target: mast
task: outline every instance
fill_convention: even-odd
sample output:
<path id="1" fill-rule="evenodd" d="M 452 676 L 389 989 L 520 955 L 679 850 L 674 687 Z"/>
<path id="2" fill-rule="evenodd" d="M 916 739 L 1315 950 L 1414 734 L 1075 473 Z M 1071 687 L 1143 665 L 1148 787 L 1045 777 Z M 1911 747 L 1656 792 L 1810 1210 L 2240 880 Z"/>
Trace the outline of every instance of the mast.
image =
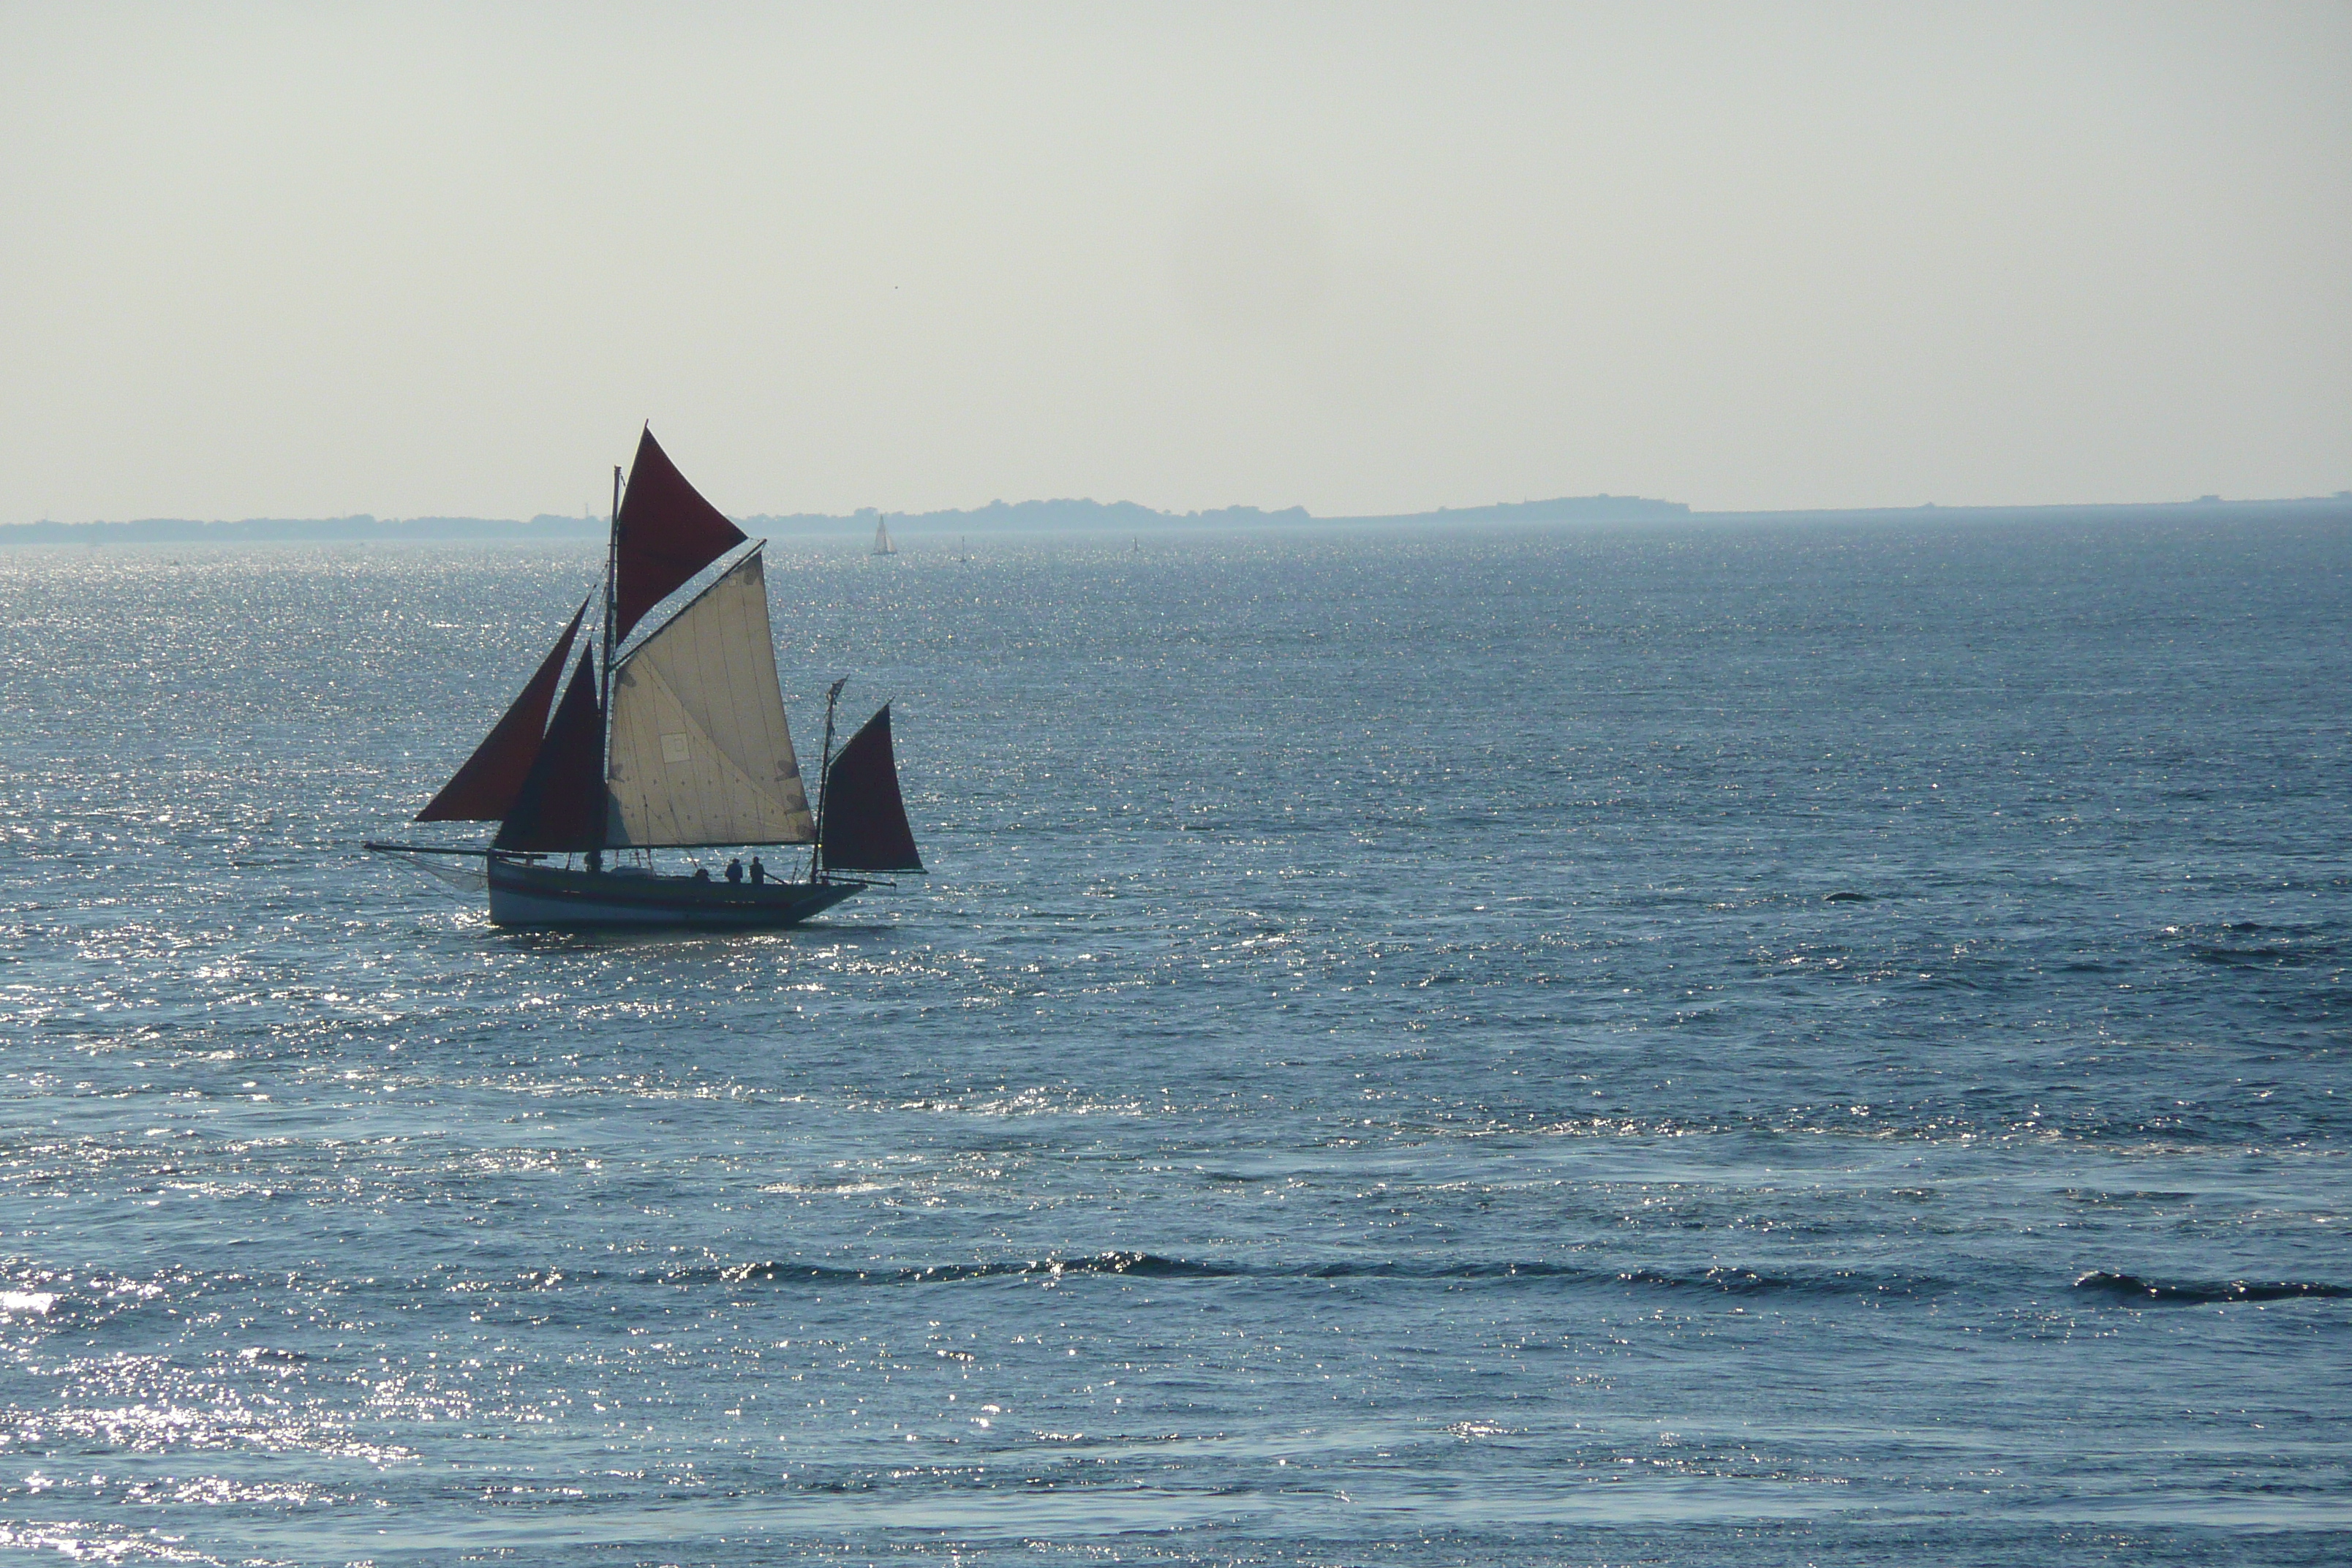
<path id="1" fill-rule="evenodd" d="M 609 768 L 610 719 L 612 709 L 613 662 L 615 641 L 614 626 L 619 538 L 618 513 L 623 484 L 623 469 L 616 464 L 614 468 L 613 496 L 608 535 L 608 553 L 603 634 L 603 656 L 600 664 L 599 707 L 604 727 L 596 749 L 600 778 Z M 601 824 L 597 836 L 600 850 L 604 835 Z"/>
<path id="2" fill-rule="evenodd" d="M 829 774 L 835 732 L 835 713 L 838 698 L 846 682 L 846 677 L 835 680 L 828 691 L 825 731 L 823 746 L 816 806 L 816 838 L 813 852 L 810 877 L 812 882 L 816 880 L 822 868 L 824 837 L 824 813 L 827 791 L 826 783 Z"/>
<path id="3" fill-rule="evenodd" d="M 616 464 L 614 468 L 613 499 L 608 535 L 608 552 L 603 635 L 602 683 L 600 687 L 600 701 L 609 713 L 614 634 L 615 596 L 619 537 L 618 511 L 623 482 L 623 468 Z"/>

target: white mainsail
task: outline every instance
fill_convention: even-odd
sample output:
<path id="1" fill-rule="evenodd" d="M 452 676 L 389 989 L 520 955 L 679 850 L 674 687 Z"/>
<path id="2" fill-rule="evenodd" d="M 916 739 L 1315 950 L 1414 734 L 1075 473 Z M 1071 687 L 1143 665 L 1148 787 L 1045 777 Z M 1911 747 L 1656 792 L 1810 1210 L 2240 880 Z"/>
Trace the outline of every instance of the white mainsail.
<path id="1" fill-rule="evenodd" d="M 775 664 L 761 558 L 756 549 L 615 666 L 610 727 L 608 844 L 618 847 L 811 843 L 815 828 L 788 731 Z"/>
<path id="2" fill-rule="evenodd" d="M 887 516 L 877 517 L 877 528 L 870 553 L 877 555 L 896 554 L 896 548 L 887 530 Z"/>

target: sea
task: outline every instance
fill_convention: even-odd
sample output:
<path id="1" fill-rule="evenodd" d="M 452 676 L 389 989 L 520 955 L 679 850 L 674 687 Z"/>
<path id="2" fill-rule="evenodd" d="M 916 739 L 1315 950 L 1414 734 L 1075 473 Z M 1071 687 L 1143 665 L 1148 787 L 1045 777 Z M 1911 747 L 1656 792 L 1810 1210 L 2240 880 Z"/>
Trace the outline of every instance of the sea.
<path id="1" fill-rule="evenodd" d="M 551 934 L 492 928 L 480 896 L 360 847 L 406 825 L 504 708 L 597 574 L 600 552 L 569 543 L 16 547 L 0 568 L 0 1558 L 134 1564 L 1866 1564 L 2345 1563 L 2352 1547 L 2352 520 L 2237 515 L 2226 506 L 2058 521 L 1834 520 L 933 538 L 776 540 L 767 572 L 789 713 L 812 771 L 834 679 L 851 722 L 888 700 L 924 876 L 868 891 L 804 928 L 759 934 Z"/>

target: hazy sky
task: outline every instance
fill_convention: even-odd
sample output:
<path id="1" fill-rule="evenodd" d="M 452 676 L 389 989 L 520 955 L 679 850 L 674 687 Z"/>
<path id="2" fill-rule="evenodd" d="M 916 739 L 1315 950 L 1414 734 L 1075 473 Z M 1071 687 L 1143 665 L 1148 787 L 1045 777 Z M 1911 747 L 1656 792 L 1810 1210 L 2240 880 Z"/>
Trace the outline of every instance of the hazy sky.
<path id="1" fill-rule="evenodd" d="M 1045 496 L 1380 512 L 1609 490 L 1735 509 L 2305 495 L 2352 487 L 2352 5 L 998 6 L 0 5 L 0 520 L 598 512 L 643 420 L 728 512 L 923 509 Z"/>

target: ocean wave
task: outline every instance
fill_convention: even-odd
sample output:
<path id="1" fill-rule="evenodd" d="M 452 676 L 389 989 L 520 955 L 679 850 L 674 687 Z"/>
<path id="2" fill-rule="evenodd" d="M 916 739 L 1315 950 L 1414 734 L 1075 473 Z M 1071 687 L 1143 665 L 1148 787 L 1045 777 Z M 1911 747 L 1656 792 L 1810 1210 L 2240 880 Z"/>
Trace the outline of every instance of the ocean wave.
<path id="1" fill-rule="evenodd" d="M 2161 934 L 2179 942 L 2178 950 L 2190 961 L 2227 966 L 2276 968 L 2341 963 L 2345 949 L 2339 934 L 2326 922 L 2274 923 L 2242 921 L 2222 922 L 2209 928 L 2189 925 L 2167 926 Z"/>
<path id="2" fill-rule="evenodd" d="M 2074 1282 L 2076 1289 L 2158 1303 L 2195 1304 L 2352 1297 L 2352 1287 L 2313 1281 L 2263 1282 L 2244 1280 L 2211 1281 L 2151 1279 L 2129 1273 L 2093 1270 L 2084 1274 Z"/>
<path id="3" fill-rule="evenodd" d="M 1685 1270 L 1538 1260 L 1339 1260 L 1318 1263 L 1257 1263 L 1193 1260 L 1139 1251 L 1112 1251 L 1077 1257 L 860 1268 L 816 1264 L 765 1261 L 677 1268 L 637 1276 L 643 1282 L 673 1285 L 804 1284 L 832 1286 L 912 1286 L 993 1279 L 1048 1279 L 1105 1276 L 1165 1279 L 1230 1279 L 1321 1281 L 1368 1279 L 1432 1282 L 1549 1282 L 1584 1287 L 1633 1287 L 1727 1294 L 1921 1294 L 1949 1288 L 1951 1282 L 1917 1275 L 1852 1269 L 1769 1273 L 1727 1265 Z"/>
<path id="4" fill-rule="evenodd" d="M 1142 1278 L 1215 1278 L 1238 1276 L 1247 1271 L 1238 1268 L 1166 1258 L 1152 1253 L 1112 1251 L 1070 1258 L 1050 1257 L 1042 1259 L 856 1268 L 809 1264 L 765 1261 L 664 1271 L 654 1277 L 663 1283 L 803 1283 L 856 1285 L 914 1285 L 1003 1278 L 1058 1278 L 1066 1276 L 1123 1275 Z"/>

